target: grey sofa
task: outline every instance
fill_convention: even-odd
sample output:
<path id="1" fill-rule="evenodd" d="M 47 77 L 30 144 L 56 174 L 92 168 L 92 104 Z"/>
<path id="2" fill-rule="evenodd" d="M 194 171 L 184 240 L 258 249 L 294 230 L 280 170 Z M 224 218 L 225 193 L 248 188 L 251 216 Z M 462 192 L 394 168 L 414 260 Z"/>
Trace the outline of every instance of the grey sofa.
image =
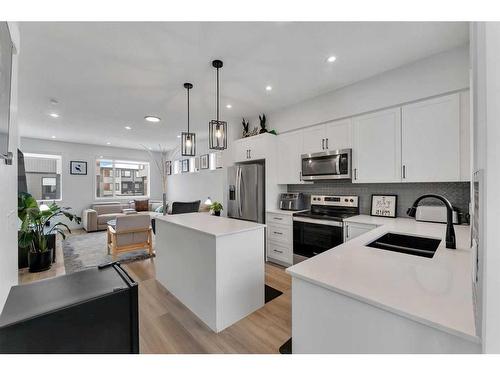
<path id="1" fill-rule="evenodd" d="M 98 231 L 107 229 L 107 222 L 121 216 L 125 216 L 128 209 L 129 210 L 134 210 L 135 208 L 133 201 L 128 203 L 112 202 L 103 202 L 95 203 L 89 208 L 82 211 L 82 227 L 88 232 Z M 149 210 L 136 213 L 140 215 L 149 215 L 162 205 L 161 201 L 149 200 Z"/>

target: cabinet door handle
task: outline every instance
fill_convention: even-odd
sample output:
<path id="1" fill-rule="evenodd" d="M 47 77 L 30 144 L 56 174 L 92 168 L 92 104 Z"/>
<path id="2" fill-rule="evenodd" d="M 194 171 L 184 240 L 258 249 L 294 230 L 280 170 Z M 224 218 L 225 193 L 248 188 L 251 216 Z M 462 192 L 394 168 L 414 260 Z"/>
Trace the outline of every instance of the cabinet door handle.
<path id="1" fill-rule="evenodd" d="M 274 234 L 282 235 L 284 233 L 280 232 L 273 231 Z"/>
<path id="2" fill-rule="evenodd" d="M 406 167 L 407 166 L 403 165 L 403 179 L 407 178 L 406 177 Z"/>
<path id="3" fill-rule="evenodd" d="M 273 251 L 278 253 L 282 253 L 284 252 L 276 249 L 273 249 Z"/>
<path id="4" fill-rule="evenodd" d="M 326 138 L 326 149 L 328 149 L 328 140 L 330 139 Z"/>
<path id="5" fill-rule="evenodd" d="M 300 170 L 299 175 L 299 181 L 302 181 L 302 174 Z"/>
<path id="6" fill-rule="evenodd" d="M 346 225 L 346 238 L 349 238 L 349 225 Z"/>
<path id="7" fill-rule="evenodd" d="M 248 150 L 249 154 L 249 159 L 251 159 L 251 149 Z"/>
<path id="8" fill-rule="evenodd" d="M 357 180 L 357 168 L 355 168 L 354 171 L 354 179 Z"/>
<path id="9" fill-rule="evenodd" d="M 325 147 L 325 139 L 322 139 L 322 148 L 324 151 Z"/>
<path id="10" fill-rule="evenodd" d="M 273 217 L 273 219 L 278 220 L 283 220 L 283 218 L 277 217 Z"/>

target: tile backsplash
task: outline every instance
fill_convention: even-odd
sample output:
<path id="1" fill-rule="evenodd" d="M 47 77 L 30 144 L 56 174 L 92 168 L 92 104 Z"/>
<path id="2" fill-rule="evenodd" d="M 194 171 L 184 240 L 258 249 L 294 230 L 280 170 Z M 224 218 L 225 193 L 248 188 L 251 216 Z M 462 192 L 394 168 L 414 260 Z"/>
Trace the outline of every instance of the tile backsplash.
<path id="1" fill-rule="evenodd" d="M 347 180 L 343 181 L 316 182 L 312 184 L 287 185 L 287 192 L 301 192 L 306 194 L 327 195 L 355 195 L 359 196 L 360 214 L 370 214 L 371 198 L 371 194 L 396 194 L 398 199 L 397 202 L 397 217 L 407 217 L 406 211 L 420 195 L 431 193 L 442 195 L 451 201 L 453 206 L 457 208 L 459 212 L 467 214 L 469 209 L 470 193 L 470 186 L 469 182 L 452 182 L 430 183 L 394 183 L 372 184 L 354 184 Z M 440 204 L 440 201 L 428 199 L 420 203 L 428 204 Z"/>

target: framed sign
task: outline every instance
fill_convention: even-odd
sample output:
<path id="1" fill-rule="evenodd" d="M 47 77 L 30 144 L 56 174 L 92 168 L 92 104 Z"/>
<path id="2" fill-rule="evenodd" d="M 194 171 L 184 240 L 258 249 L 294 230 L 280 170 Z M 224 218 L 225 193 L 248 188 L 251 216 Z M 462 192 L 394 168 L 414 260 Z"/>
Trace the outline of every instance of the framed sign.
<path id="1" fill-rule="evenodd" d="M 200 156 L 200 169 L 208 169 L 209 167 L 209 154 L 205 154 Z"/>
<path id="2" fill-rule="evenodd" d="M 370 211 L 371 216 L 375 216 L 388 217 L 395 218 L 397 209 L 397 195 L 372 195 L 371 208 L 371 213 Z"/>
<path id="3" fill-rule="evenodd" d="M 70 161 L 70 174 L 73 175 L 87 175 L 87 162 L 83 161 Z"/>
<path id="4" fill-rule="evenodd" d="M 165 167 L 166 175 L 171 175 L 172 173 L 172 165 L 171 161 L 166 161 L 165 163 Z"/>
<path id="5" fill-rule="evenodd" d="M 181 162 L 181 171 L 182 173 L 189 172 L 189 159 L 183 159 Z"/>

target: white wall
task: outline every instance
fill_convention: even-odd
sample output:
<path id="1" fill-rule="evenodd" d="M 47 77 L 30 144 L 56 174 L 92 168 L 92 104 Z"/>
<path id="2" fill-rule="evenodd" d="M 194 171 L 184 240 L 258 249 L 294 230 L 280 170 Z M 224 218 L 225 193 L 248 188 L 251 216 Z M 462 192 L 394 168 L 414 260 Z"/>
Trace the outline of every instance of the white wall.
<path id="1" fill-rule="evenodd" d="M 101 156 L 105 158 L 112 158 L 124 160 L 145 161 L 150 161 L 150 173 L 151 177 L 150 196 L 151 199 L 160 200 L 162 195 L 161 186 L 161 177 L 153 162 L 151 162 L 149 154 L 145 151 L 74 143 L 28 138 L 22 137 L 20 150 L 24 153 L 37 153 L 61 155 L 62 159 L 62 201 L 58 202 L 61 205 L 71 207 L 76 214 L 81 215 L 82 210 L 89 207 L 93 202 L 98 201 L 95 197 L 95 160 Z M 71 159 L 74 160 L 86 161 L 88 171 L 87 176 L 71 175 L 69 169 Z M 131 198 L 114 199 L 106 198 L 101 201 L 122 201 L 127 202 Z M 74 223 L 71 227 L 75 227 Z"/>
<path id="2" fill-rule="evenodd" d="M 480 208 L 483 212 L 484 223 L 479 223 L 482 227 L 483 238 L 480 238 L 480 255 L 482 266 L 479 271 L 480 279 L 482 275 L 482 305 L 478 307 L 482 313 L 482 325 L 483 351 L 487 353 L 500 353 L 500 246 L 498 238 L 498 229 L 500 225 L 500 176 L 500 150 L 498 146 L 500 138 L 500 33 L 500 22 L 488 22 L 486 23 L 475 23 L 472 28 L 473 32 L 473 41 L 472 50 L 474 109 L 473 119 L 474 133 L 474 158 L 473 163 L 475 171 L 483 170 L 484 180 L 484 196 L 480 198 Z"/>
<path id="3" fill-rule="evenodd" d="M 0 160 L 0 203 L 0 311 L 2 310 L 7 296 L 11 286 L 17 284 L 18 280 L 17 271 L 17 261 L 18 257 L 17 242 L 17 153 L 18 142 L 17 127 L 18 63 L 20 48 L 20 41 L 18 27 L 17 23 L 8 22 L 11 35 L 16 51 L 13 57 L 12 66 L 12 80 L 10 125 L 9 144 L 9 149 L 14 155 L 14 159 L 13 164 L 9 166 L 4 164 L 3 160 Z"/>
<path id="4" fill-rule="evenodd" d="M 469 45 L 460 47 L 423 59 L 325 94 L 268 114 L 266 114 L 268 121 L 268 129 L 275 129 L 280 133 L 295 129 L 384 108 L 436 95 L 469 87 Z M 251 118 L 251 126 L 259 126 L 258 117 Z"/>
<path id="5" fill-rule="evenodd" d="M 225 168 L 214 170 L 201 170 L 197 172 L 173 174 L 167 177 L 167 199 L 171 201 L 186 201 L 201 200 L 202 204 L 209 196 L 212 201 L 218 201 L 224 204 L 225 200 L 224 194 L 227 174 Z M 209 153 L 208 144 L 208 139 L 197 139 L 197 156 Z M 180 150 L 178 148 L 170 151 L 169 156 L 170 160 L 183 159 L 180 155 Z"/>

